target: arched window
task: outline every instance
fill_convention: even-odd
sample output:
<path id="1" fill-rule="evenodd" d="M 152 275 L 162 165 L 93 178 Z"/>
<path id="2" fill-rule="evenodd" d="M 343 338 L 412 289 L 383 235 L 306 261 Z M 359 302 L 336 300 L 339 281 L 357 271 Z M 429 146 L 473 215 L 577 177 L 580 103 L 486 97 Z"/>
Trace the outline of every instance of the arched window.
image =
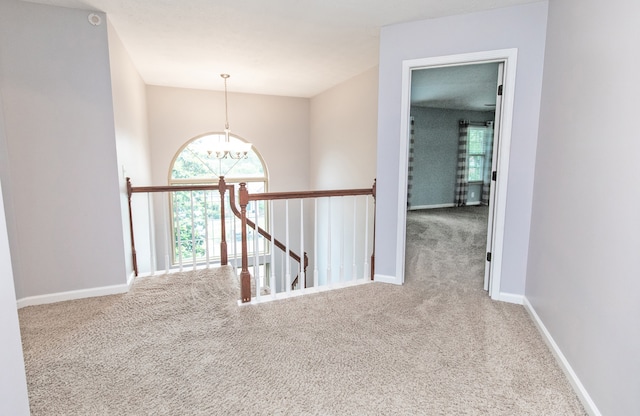
<path id="1" fill-rule="evenodd" d="M 220 176 L 225 176 L 226 182 L 262 182 L 266 183 L 267 177 L 266 167 L 261 157 L 252 146 L 246 158 L 240 159 L 217 159 L 211 151 L 213 143 L 225 140 L 224 133 L 213 133 L 196 137 L 185 144 L 176 155 L 172 163 L 169 180 L 170 184 L 190 183 L 211 183 L 213 179 L 217 180 Z M 247 142 L 234 135 L 229 135 L 229 141 Z"/>
<path id="2" fill-rule="evenodd" d="M 225 133 L 209 133 L 190 139 L 176 154 L 169 169 L 169 185 L 202 184 L 217 184 L 220 176 L 224 176 L 226 184 L 238 184 L 245 181 L 250 192 L 266 192 L 268 188 L 268 175 L 266 166 L 261 156 L 253 146 L 245 158 L 237 159 L 227 158 L 219 160 L 211 150 L 213 143 L 225 140 Z M 212 260 L 219 258 L 220 228 L 220 201 L 205 201 L 205 193 L 195 191 L 190 193 L 184 192 L 175 193 L 171 201 L 171 226 L 173 237 L 172 252 L 172 263 L 177 264 L 183 258 L 192 258 L 194 253 L 199 261 L 205 260 L 207 246 L 213 253 Z M 233 216 L 230 209 L 226 209 L 227 231 L 227 241 L 230 257 L 240 253 L 240 229 Z M 263 201 L 256 206 L 254 201 L 247 206 L 247 212 L 250 219 L 254 221 L 256 207 L 258 211 L 258 224 L 264 228 L 267 217 Z M 233 141 L 247 142 L 238 136 L 230 135 L 228 140 Z M 262 243 L 259 252 L 265 251 Z M 249 246 L 252 253 L 253 246 Z"/>

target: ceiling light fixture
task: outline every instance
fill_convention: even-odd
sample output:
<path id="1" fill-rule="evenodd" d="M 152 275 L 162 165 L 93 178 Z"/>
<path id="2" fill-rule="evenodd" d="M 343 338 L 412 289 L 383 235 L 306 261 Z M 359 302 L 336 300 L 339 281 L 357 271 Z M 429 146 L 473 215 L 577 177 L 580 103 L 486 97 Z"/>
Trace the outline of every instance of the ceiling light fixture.
<path id="1" fill-rule="evenodd" d="M 228 158 L 235 159 L 242 159 L 247 158 L 252 145 L 238 139 L 230 140 L 230 132 L 228 113 L 227 81 L 230 76 L 229 74 L 222 74 L 220 75 L 224 80 L 225 117 L 224 136 L 224 140 L 220 140 L 211 144 L 211 146 L 206 150 L 209 156 L 213 155 L 218 159 L 224 159 Z"/>

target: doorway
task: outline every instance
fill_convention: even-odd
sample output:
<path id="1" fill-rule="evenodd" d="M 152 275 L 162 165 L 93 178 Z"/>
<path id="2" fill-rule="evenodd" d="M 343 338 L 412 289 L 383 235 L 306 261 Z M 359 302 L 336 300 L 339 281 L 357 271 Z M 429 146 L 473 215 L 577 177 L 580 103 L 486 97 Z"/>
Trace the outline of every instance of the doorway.
<path id="1" fill-rule="evenodd" d="M 413 152 L 412 134 L 416 126 L 416 114 L 426 111 L 419 108 L 440 108 L 431 112 L 456 118 L 455 112 L 460 110 L 461 118 L 478 118 L 470 121 L 487 126 L 487 121 L 495 121 L 489 125 L 496 142 L 490 152 L 470 160 L 467 152 L 464 157 L 475 166 L 466 168 L 465 175 L 469 175 L 469 169 L 478 173 L 478 169 L 483 170 L 482 177 L 488 175 L 489 179 L 485 190 L 480 180 L 476 180 L 473 186 L 466 185 L 463 205 L 484 203 L 488 205 L 487 234 L 487 254 L 485 272 L 485 288 L 493 299 L 500 299 L 500 279 L 504 222 L 506 206 L 506 191 L 513 96 L 513 87 L 515 83 L 515 66 L 517 50 L 504 50 L 404 61 L 403 66 L 403 95 L 401 149 L 400 167 L 405 184 L 400 189 L 399 202 L 403 204 L 398 226 L 400 237 L 398 250 L 401 267 L 404 268 L 406 234 L 406 218 L 407 208 L 439 208 L 461 204 L 453 195 L 452 176 L 460 176 L 459 172 L 455 175 L 447 174 L 447 180 L 429 183 L 425 191 L 424 183 L 420 184 L 415 168 L 416 158 Z M 488 93 L 473 92 L 473 85 L 482 83 L 492 85 Z M 433 160 L 444 161 L 442 155 L 430 154 Z M 457 143 L 448 143 L 449 148 L 458 147 Z M 480 159 L 484 159 L 484 164 L 477 165 Z M 463 92 L 469 92 L 468 96 L 463 98 Z M 440 170 L 436 175 L 445 176 Z M 459 154 L 447 157 L 459 158 Z M 450 162 L 447 169 L 453 169 Z"/>

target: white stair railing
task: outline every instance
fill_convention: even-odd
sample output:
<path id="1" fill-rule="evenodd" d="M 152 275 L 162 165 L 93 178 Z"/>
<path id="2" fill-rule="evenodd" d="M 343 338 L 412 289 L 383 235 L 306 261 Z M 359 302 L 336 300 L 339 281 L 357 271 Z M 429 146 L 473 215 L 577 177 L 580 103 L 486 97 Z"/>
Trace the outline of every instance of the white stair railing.
<path id="1" fill-rule="evenodd" d="M 245 184 L 239 184 L 239 210 L 236 203 L 235 188 L 220 178 L 218 185 L 185 185 L 150 187 L 132 187 L 129 179 L 127 183 L 131 224 L 131 236 L 134 270 L 138 276 L 138 262 L 135 246 L 133 221 L 131 207 L 133 194 L 146 194 L 149 254 L 143 263 L 143 274 L 155 275 L 160 269 L 166 273 L 228 264 L 227 253 L 227 229 L 232 235 L 232 263 L 237 265 L 236 260 L 241 263 L 241 301 L 260 302 L 372 281 L 373 276 L 375 204 L 375 182 L 372 188 L 340 190 L 250 194 Z M 155 210 L 162 218 L 155 222 L 153 213 L 159 203 L 161 209 Z M 308 258 L 306 250 L 313 251 L 312 259 Z M 243 238 L 236 241 L 237 231 Z M 252 220 L 247 214 L 248 205 Z M 253 273 L 248 272 L 251 263 Z"/>
<path id="2" fill-rule="evenodd" d="M 242 182 L 239 189 L 240 210 L 241 223 L 244 228 L 249 222 L 246 213 L 248 204 L 263 200 L 270 210 L 268 231 L 260 229 L 254 233 L 254 265 L 261 261 L 258 255 L 258 239 L 264 242 L 263 247 L 271 252 L 262 258 L 264 269 L 253 267 L 253 278 L 248 269 L 247 242 L 242 243 L 241 302 L 260 302 L 368 282 L 372 279 L 369 258 L 373 257 L 374 219 L 369 215 L 375 204 L 375 188 L 329 191 L 313 191 L 274 193 L 250 193 Z M 313 246 L 313 278 L 307 283 L 307 258 L 305 249 Z M 295 280 L 290 260 L 297 257 Z M 276 212 L 284 213 L 284 220 L 275 223 Z M 271 296 L 261 296 L 262 281 Z M 283 253 L 279 260 L 275 255 L 275 249 L 281 249 Z M 284 240 L 284 244 L 278 244 L 278 235 Z M 282 276 L 281 283 L 277 283 L 278 276 Z M 257 212 L 253 224 L 258 222 Z M 305 217 L 310 212 L 313 218 Z M 252 286 L 256 289 L 252 297 Z M 359 253 L 365 253 L 359 259 Z M 292 210 L 292 206 L 299 207 Z"/>
<path id="3" fill-rule="evenodd" d="M 138 269 L 138 258 L 135 247 L 132 201 L 133 194 L 146 194 L 149 259 L 143 259 L 142 274 L 155 275 L 157 270 L 164 269 L 165 274 L 175 271 L 183 271 L 187 266 L 194 270 L 201 268 L 208 268 L 214 265 L 227 264 L 226 241 L 226 221 L 223 207 L 226 203 L 224 193 L 219 191 L 225 187 L 223 181 L 217 185 L 186 185 L 143 187 L 133 187 L 127 177 L 127 187 L 129 200 L 130 226 L 134 271 L 137 276 L 141 270 Z M 156 223 L 152 213 L 154 204 L 161 204 L 162 219 Z M 162 265 L 158 261 L 158 251 L 164 252 Z M 156 235 L 162 235 L 162 242 L 156 243 Z M 220 212 L 220 218 L 215 218 L 211 213 Z M 168 214 L 168 206 L 171 206 L 171 218 Z M 156 232 L 159 227 L 161 232 Z"/>

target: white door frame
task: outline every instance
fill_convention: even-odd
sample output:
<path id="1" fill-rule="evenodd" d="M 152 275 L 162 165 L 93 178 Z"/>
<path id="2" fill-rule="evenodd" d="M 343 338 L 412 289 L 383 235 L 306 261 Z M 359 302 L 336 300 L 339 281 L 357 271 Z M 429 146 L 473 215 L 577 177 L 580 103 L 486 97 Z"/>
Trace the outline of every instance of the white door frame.
<path id="1" fill-rule="evenodd" d="M 400 146 L 398 210 L 396 260 L 396 274 L 404 283 L 406 236 L 407 191 L 410 126 L 411 73 L 415 69 L 420 69 L 494 62 L 504 62 L 504 75 L 502 109 L 502 121 L 494 127 L 499 129 L 500 141 L 497 161 L 494 161 L 494 168 L 497 172 L 497 179 L 494 185 L 495 189 L 494 225 L 491 279 L 489 287 L 489 294 L 492 299 L 500 300 L 500 290 L 506 207 L 510 149 L 516 74 L 517 48 L 443 56 L 408 60 L 402 62 L 402 90 Z"/>
<path id="2" fill-rule="evenodd" d="M 500 129 L 503 109 L 502 102 L 503 95 L 500 92 L 501 86 L 504 85 L 504 62 L 498 63 L 498 82 L 496 88 L 496 107 L 494 115 L 494 125 L 499 128 L 494 128 L 493 143 L 492 161 L 497 161 L 500 143 Z M 492 183 L 489 190 L 489 209 L 487 221 L 487 230 L 486 252 L 493 253 L 493 235 L 495 232 L 494 222 L 496 197 L 496 190 Z M 483 286 L 485 291 L 490 291 L 493 262 L 489 260 L 488 254 L 485 264 L 485 272 Z M 494 167 L 492 162 L 491 171 L 495 171 Z"/>

